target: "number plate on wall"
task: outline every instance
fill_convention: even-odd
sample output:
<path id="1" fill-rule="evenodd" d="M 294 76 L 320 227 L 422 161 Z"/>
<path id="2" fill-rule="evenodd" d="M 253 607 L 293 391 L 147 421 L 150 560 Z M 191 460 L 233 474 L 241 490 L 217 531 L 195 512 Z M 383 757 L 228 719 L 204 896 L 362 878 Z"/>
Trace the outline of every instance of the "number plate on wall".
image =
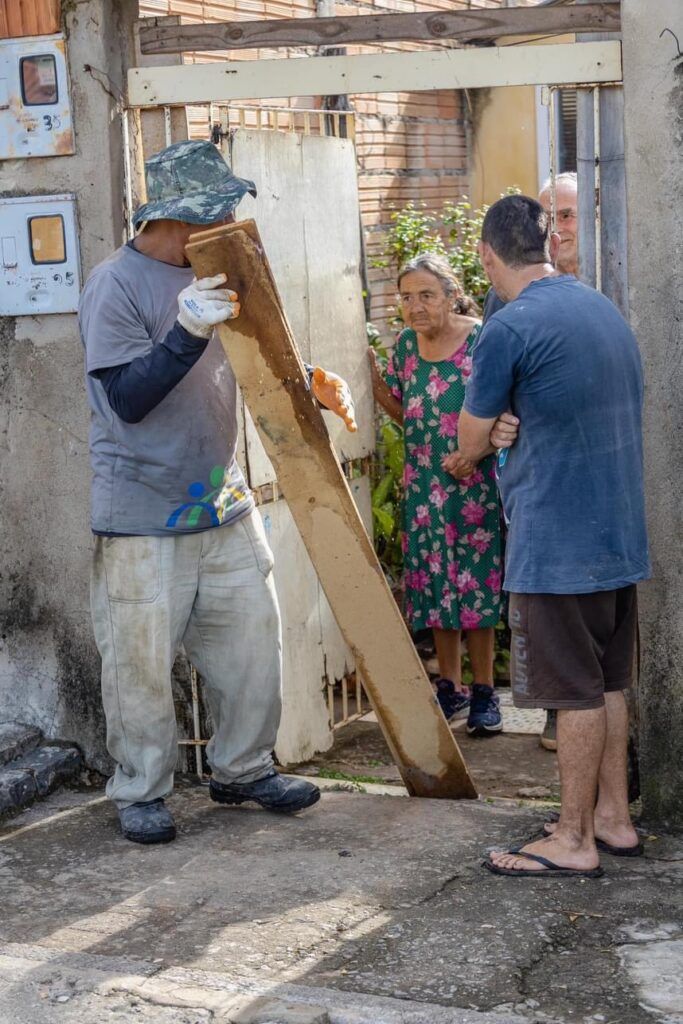
<path id="1" fill-rule="evenodd" d="M 0 159 L 10 159 L 66 155 L 74 153 L 74 135 L 69 94 L 65 42 L 62 34 L 50 36 L 0 40 Z"/>
<path id="2" fill-rule="evenodd" d="M 80 286 L 80 267 L 74 195 L 51 196 L 34 196 L 0 199 L 0 316 L 14 316 L 77 312 Z"/>

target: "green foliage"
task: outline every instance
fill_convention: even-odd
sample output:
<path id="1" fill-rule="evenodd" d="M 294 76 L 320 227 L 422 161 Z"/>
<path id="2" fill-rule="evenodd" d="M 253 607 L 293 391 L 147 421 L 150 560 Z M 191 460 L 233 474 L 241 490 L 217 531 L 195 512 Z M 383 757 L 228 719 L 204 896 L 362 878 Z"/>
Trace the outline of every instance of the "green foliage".
<path id="1" fill-rule="evenodd" d="M 436 253 L 447 258 L 463 286 L 465 293 L 478 302 L 482 302 L 489 285 L 480 261 L 477 246 L 481 232 L 481 228 L 488 205 L 475 210 L 465 195 L 457 202 L 446 201 L 439 213 L 427 211 L 423 203 L 419 208 L 412 201 L 391 216 L 392 224 L 387 234 L 383 253 L 371 263 L 375 266 L 389 268 L 396 272 L 407 261 L 423 253 Z M 518 193 L 520 189 L 510 188 L 506 194 Z"/>
<path id="2" fill-rule="evenodd" d="M 395 587 L 399 584 L 402 572 L 401 528 L 401 493 L 404 459 L 403 429 L 384 414 L 378 417 L 376 456 L 373 464 L 372 481 L 372 506 L 375 546 L 378 557 L 390 584 Z M 379 333 L 373 324 L 367 324 L 368 343 L 375 350 L 382 372 L 386 371 L 388 355 L 379 338 Z"/>

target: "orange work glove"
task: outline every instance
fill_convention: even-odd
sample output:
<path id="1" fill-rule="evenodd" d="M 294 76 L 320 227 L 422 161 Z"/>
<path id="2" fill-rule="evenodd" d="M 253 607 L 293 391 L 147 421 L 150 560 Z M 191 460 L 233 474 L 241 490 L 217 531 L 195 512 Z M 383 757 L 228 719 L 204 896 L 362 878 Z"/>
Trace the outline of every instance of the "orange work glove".
<path id="1" fill-rule="evenodd" d="M 312 387 L 313 393 L 320 404 L 344 420 L 348 431 L 353 432 L 357 431 L 357 427 L 353 400 L 349 386 L 340 376 L 315 366 L 312 378 Z"/>

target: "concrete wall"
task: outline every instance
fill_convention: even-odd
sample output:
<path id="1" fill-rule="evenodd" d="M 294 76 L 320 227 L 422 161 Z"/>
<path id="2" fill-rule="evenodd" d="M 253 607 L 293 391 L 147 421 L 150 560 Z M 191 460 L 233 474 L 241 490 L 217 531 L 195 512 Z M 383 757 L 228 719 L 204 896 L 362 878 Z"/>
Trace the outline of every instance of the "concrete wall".
<path id="1" fill-rule="evenodd" d="M 640 757 L 643 806 L 647 819 L 658 825 L 683 828 L 683 620 L 681 596 L 681 573 L 683 568 L 680 482 L 683 477 L 682 423 L 683 311 L 683 230 L 680 212 L 683 201 L 683 60 L 675 39 L 663 30 L 669 27 L 683 44 L 683 7 L 679 0 L 622 0 L 625 120 L 625 147 L 629 228 L 629 291 L 631 319 L 643 353 L 646 381 L 644 436 L 649 529 L 654 579 L 641 588 Z"/>
<path id="2" fill-rule="evenodd" d="M 89 516 L 88 418 L 83 379 L 83 359 L 75 314 L 0 319 L 0 719 L 13 718 L 38 725 L 49 735 L 77 740 L 96 766 L 107 767 L 99 688 L 99 664 L 90 626 L 88 588 L 90 547 Z M 123 154 L 116 100 L 124 84 L 126 62 L 132 50 L 132 25 L 138 11 L 135 0 L 63 2 L 77 152 L 71 156 L 0 162 L 0 193 L 12 195 L 76 192 L 83 276 L 123 241 Z"/>

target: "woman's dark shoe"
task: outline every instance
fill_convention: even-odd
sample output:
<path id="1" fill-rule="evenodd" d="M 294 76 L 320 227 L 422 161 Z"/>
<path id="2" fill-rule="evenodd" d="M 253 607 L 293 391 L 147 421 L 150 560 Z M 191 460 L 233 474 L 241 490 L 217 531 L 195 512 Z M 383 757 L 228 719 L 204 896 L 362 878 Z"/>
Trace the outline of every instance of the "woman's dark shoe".
<path id="1" fill-rule="evenodd" d="M 453 681 L 443 678 L 439 678 L 434 683 L 438 702 L 448 722 L 463 714 L 470 707 L 470 700 L 468 696 L 463 693 L 456 690 Z"/>
<path id="2" fill-rule="evenodd" d="M 494 734 L 502 731 L 503 725 L 498 696 L 496 695 L 492 686 L 475 683 L 472 688 L 472 695 L 466 729 L 469 735 L 485 736 Z"/>

